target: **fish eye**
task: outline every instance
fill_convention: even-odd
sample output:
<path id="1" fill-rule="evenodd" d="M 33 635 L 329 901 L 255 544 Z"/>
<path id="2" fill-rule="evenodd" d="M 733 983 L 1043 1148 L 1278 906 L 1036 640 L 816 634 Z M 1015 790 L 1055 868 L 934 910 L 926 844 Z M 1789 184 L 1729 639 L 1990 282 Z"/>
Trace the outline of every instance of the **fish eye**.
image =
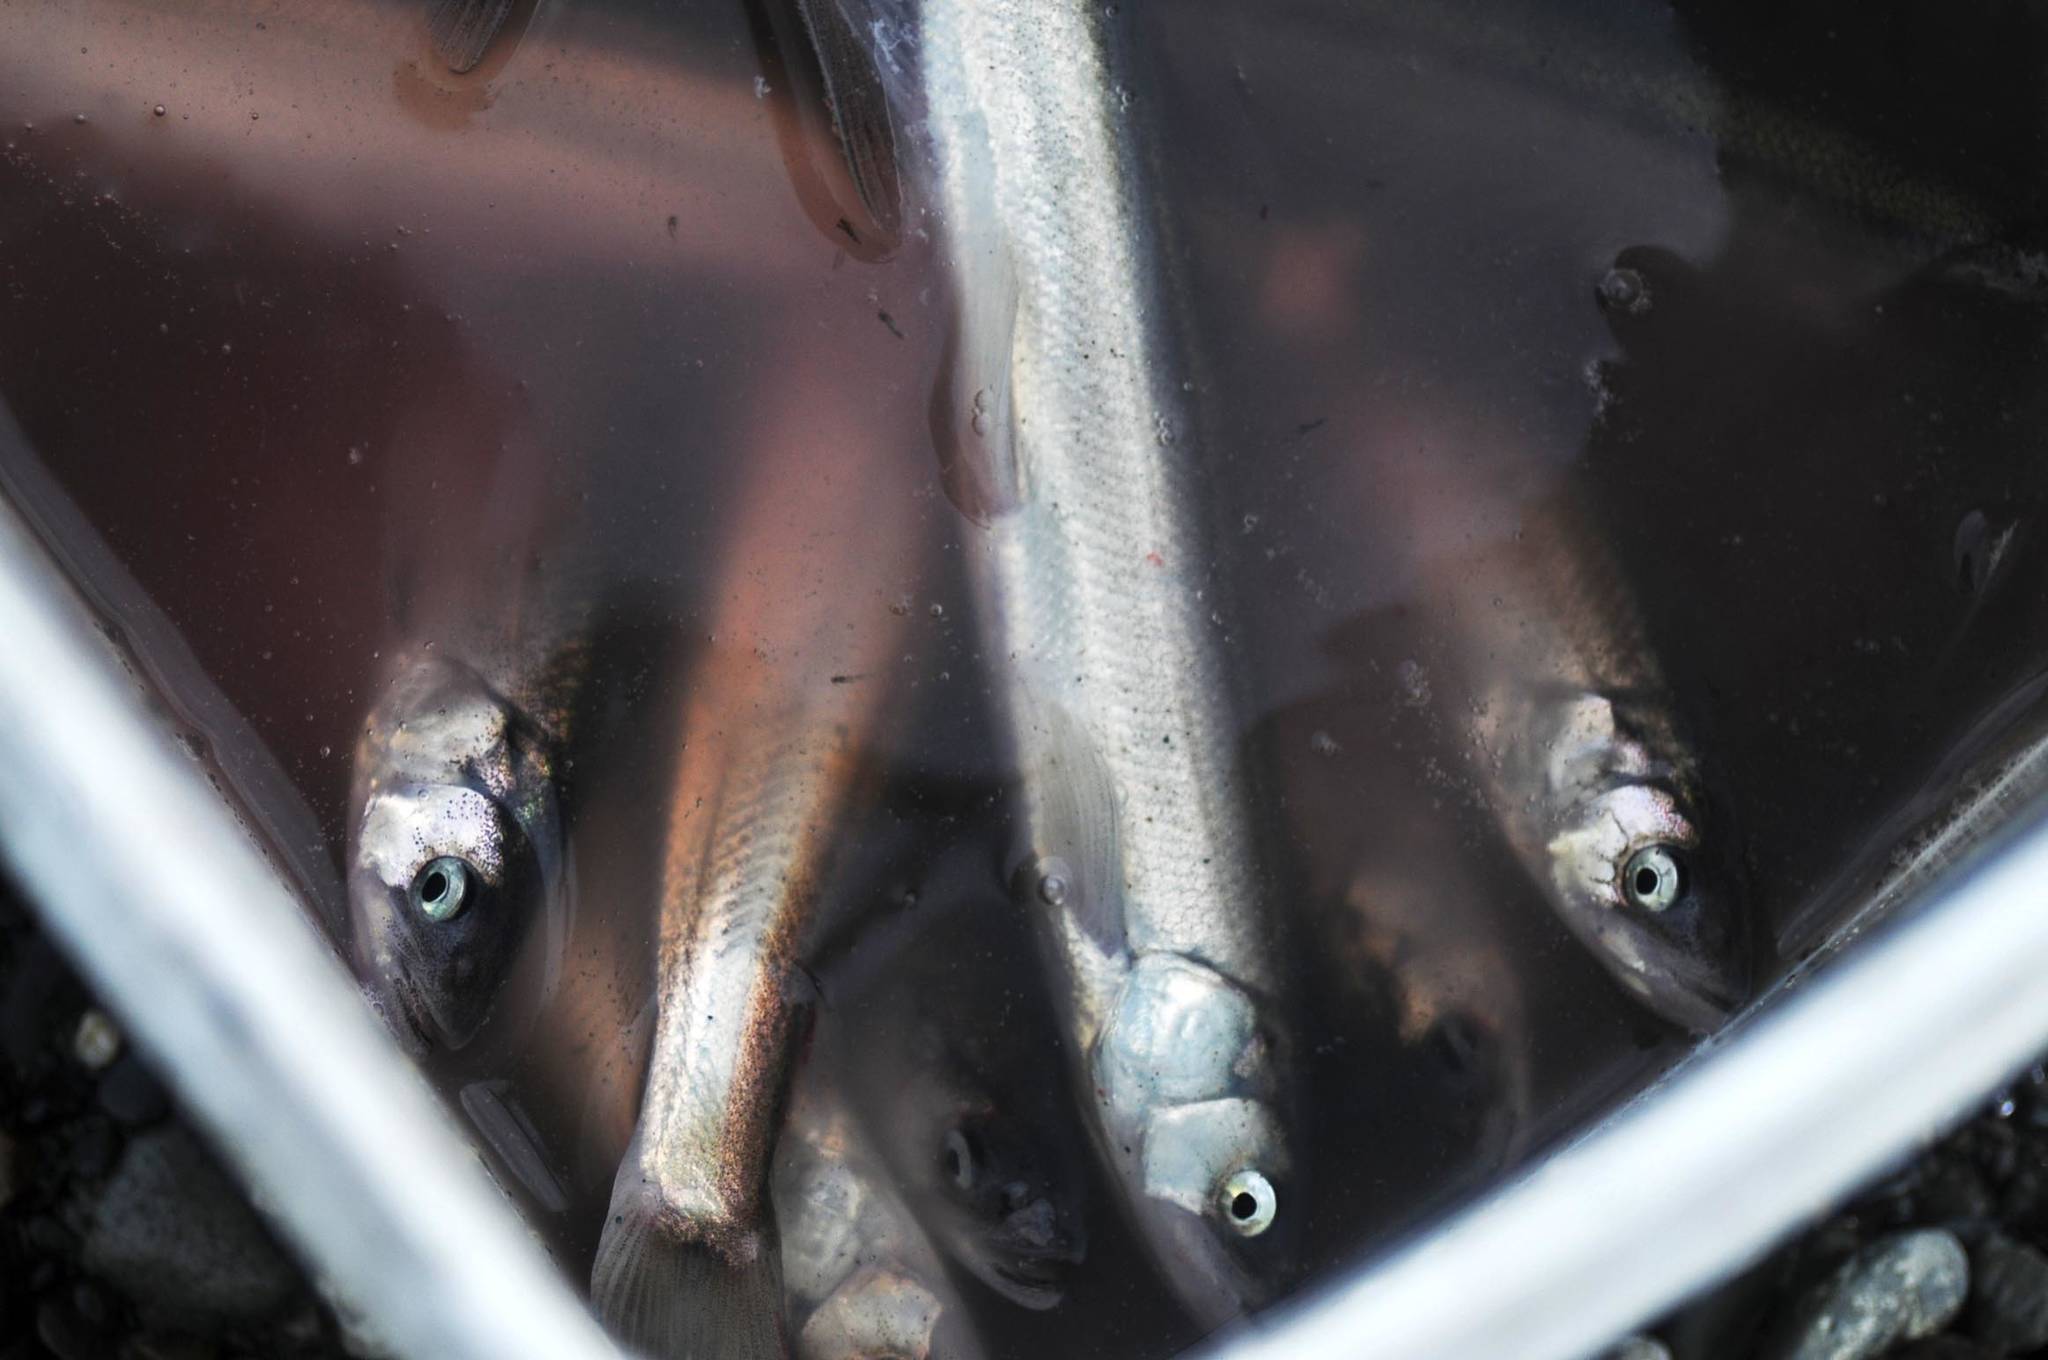
<path id="1" fill-rule="evenodd" d="M 415 875 L 410 891 L 413 906 L 427 920 L 438 923 L 451 920 L 463 911 L 472 892 L 472 871 L 466 862 L 455 856 L 442 856 L 429 861 Z"/>
<path id="2" fill-rule="evenodd" d="M 964 1132 L 953 1128 L 946 1133 L 942 1157 L 946 1172 L 958 1188 L 969 1192 L 974 1188 L 978 1175 L 977 1161 L 972 1144 Z"/>
<path id="3" fill-rule="evenodd" d="M 1272 1225 L 1277 1213 L 1277 1195 L 1270 1181 L 1255 1168 L 1243 1168 L 1224 1179 L 1217 1189 L 1217 1201 L 1223 1217 L 1237 1233 L 1248 1238 L 1260 1236 Z"/>
<path id="4" fill-rule="evenodd" d="M 1668 846 L 1657 844 L 1638 849 L 1628 860 L 1623 870 L 1623 887 L 1629 905 L 1654 913 L 1662 912 L 1677 901 L 1683 889 L 1683 866 L 1678 856 Z"/>

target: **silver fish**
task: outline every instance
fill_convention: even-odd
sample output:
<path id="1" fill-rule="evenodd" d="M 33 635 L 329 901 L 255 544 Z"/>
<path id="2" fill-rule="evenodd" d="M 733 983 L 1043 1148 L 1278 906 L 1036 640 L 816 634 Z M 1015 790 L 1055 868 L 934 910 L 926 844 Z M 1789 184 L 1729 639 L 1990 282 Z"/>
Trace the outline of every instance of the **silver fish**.
<path id="1" fill-rule="evenodd" d="M 592 1273 L 592 1302 L 621 1340 L 655 1357 L 764 1357 L 785 1354 L 775 1231 L 767 1206 L 768 1166 L 805 991 L 799 966 L 804 939 L 829 882 L 842 821 L 861 794 L 890 686 L 882 682 L 902 624 L 897 600 L 920 547 L 913 502 L 890 467 L 905 451 L 852 438 L 825 460 L 805 441 L 773 428 L 763 440 L 746 500 L 736 509 L 706 658 L 687 676 L 657 909 L 657 1007 L 650 1072 L 632 1141 L 618 1170 Z M 823 397 L 857 409 L 851 388 Z M 840 363 L 851 384 L 872 379 Z"/>
<path id="2" fill-rule="evenodd" d="M 869 1144 L 863 1140 L 820 1061 L 807 1061 L 792 1092 L 790 1113 L 777 1148 L 772 1177 L 772 1202 L 783 1245 L 785 1295 L 800 1360 L 977 1360 L 982 1353 L 935 1250 Z"/>
<path id="3" fill-rule="evenodd" d="M 985 499 L 965 507 L 987 529 L 966 542 L 981 589 L 987 653 L 1004 661 L 1006 720 L 1023 773 L 1028 862 L 1019 872 L 1020 894 L 1040 918 L 1065 1001 L 1075 1082 L 1126 1207 L 1188 1308 L 1215 1325 L 1272 1296 L 1289 1232 L 1288 1056 L 1273 1015 L 1278 943 L 1254 859 L 1247 798 L 1206 591 L 1211 558 L 1200 538 L 1177 374 L 1168 377 L 1164 297 L 1111 58 L 1106 8 L 1089 0 L 935 0 L 925 7 L 922 56 L 936 162 L 937 200 L 962 304 L 949 393 L 950 432 Z"/>
<path id="4" fill-rule="evenodd" d="M 562 687 L 543 678 L 556 673 L 538 665 L 525 673 L 534 684 L 524 705 L 492 683 L 476 668 L 435 651 L 417 650 L 399 657 L 392 681 L 370 716 L 355 751 L 349 898 L 357 964 L 399 1038 L 415 1051 L 461 1048 L 474 1038 L 490 1014 L 515 957 L 537 929 L 543 931 L 549 972 L 557 968 L 568 921 L 566 854 L 555 777 L 568 716 Z"/>
<path id="5" fill-rule="evenodd" d="M 1570 505 L 1554 502 L 1529 513 L 1515 542 L 1442 575 L 1454 597 L 1445 603 L 1452 648 L 1477 695 L 1468 727 L 1478 754 L 1474 765 L 1507 840 L 1562 920 L 1626 989 L 1666 1019 L 1698 1031 L 1713 1030 L 1749 995 L 1752 945 L 1733 837 L 1708 818 L 1697 759 L 1680 733 L 1668 688 L 1612 562 Z"/>

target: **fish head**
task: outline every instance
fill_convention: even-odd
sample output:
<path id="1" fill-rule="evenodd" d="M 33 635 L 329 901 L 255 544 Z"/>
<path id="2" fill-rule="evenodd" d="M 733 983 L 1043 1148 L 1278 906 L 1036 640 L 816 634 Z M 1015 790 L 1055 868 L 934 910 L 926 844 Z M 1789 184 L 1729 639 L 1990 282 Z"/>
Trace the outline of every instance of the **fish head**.
<path id="1" fill-rule="evenodd" d="M 403 717 L 387 711 L 373 718 L 357 758 L 362 794 L 350 856 L 349 899 L 357 965 L 400 1039 L 416 1052 L 462 1048 L 482 1029 L 516 955 L 559 883 L 558 816 L 543 742 L 504 702 L 473 678 L 446 667 L 433 685 L 400 687 Z"/>
<path id="2" fill-rule="evenodd" d="M 1131 1195 L 1139 1226 L 1182 1297 L 1205 1323 L 1214 1327 L 1270 1301 L 1291 1269 L 1300 1211 L 1291 1200 L 1291 1147 L 1276 1095 L 1278 1058 L 1254 997 L 1212 968 L 1180 955 L 1146 954 L 1135 963 L 1096 1045 L 1095 1067 L 1103 1127 Z"/>
<path id="3" fill-rule="evenodd" d="M 1553 877 L 1568 923 L 1623 986 L 1664 1017 L 1700 1033 L 1718 1028 L 1749 996 L 1752 961 L 1738 871 L 1707 835 L 1677 793 L 1655 782 L 1622 782 L 1586 800 L 1550 844 Z"/>
<path id="4" fill-rule="evenodd" d="M 1053 1308 L 1063 1297 L 1069 1272 L 1085 1258 L 1086 1245 L 1079 1166 L 1066 1165 L 1058 1151 L 1026 1123 L 987 1103 L 962 1103 L 940 1124 L 934 1152 L 938 1193 L 928 1196 L 927 1224 L 957 1260 L 987 1286 L 1020 1306 L 1037 1309 Z"/>

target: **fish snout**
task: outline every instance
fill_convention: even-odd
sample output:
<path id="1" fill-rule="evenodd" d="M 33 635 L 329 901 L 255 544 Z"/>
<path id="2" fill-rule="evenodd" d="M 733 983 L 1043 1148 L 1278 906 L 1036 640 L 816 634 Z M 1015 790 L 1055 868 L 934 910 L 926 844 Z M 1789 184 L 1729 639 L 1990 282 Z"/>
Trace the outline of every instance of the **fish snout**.
<path id="1" fill-rule="evenodd" d="M 1709 1033 L 1723 1026 L 1751 997 L 1756 963 L 1754 941 L 1738 875 L 1694 851 L 1659 845 L 1635 852 L 1621 868 L 1623 902 L 1608 911 L 1596 938 L 1611 972 L 1649 1007 L 1668 1020 L 1698 1033 Z"/>
<path id="2" fill-rule="evenodd" d="M 996 1231 L 996 1241 L 1000 1247 L 1013 1256 L 1067 1264 L 1077 1264 L 1085 1258 L 1085 1231 L 1072 1215 L 1063 1215 L 1048 1194 L 1025 1199 L 1030 1192 L 1021 1182 L 1005 1189 L 1005 1204 L 1011 1206 Z"/>
<path id="3" fill-rule="evenodd" d="M 1279 1061 L 1252 994 L 1204 963 L 1178 955 L 1149 955 L 1134 966 L 1100 1042 L 1097 1063 L 1102 1114 L 1115 1143 L 1133 1148 L 1122 1170 L 1148 1239 L 1186 1303 L 1214 1326 L 1270 1299 L 1285 1271 L 1297 1213 L 1285 1191 L 1291 1161 L 1287 1134 L 1272 1097 L 1279 1082 Z"/>

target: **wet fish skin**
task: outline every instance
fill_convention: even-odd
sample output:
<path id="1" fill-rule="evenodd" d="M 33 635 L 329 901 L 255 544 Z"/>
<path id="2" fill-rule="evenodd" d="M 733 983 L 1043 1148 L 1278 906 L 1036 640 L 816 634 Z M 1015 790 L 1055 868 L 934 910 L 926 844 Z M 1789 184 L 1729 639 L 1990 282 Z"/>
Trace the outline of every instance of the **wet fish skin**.
<path id="1" fill-rule="evenodd" d="M 1292 1141 L 1286 1116 L 1289 1058 L 1275 1011 L 1276 946 L 1245 813 L 1248 800 L 1206 595 L 1211 558 L 1202 544 L 1178 381 L 1165 364 L 1170 327 L 1122 108 L 1104 7 L 1075 0 L 936 0 L 925 7 L 923 56 L 937 165 L 937 192 L 963 308 L 956 362 L 1002 365 L 948 376 L 957 447 L 984 465 L 955 483 L 1002 492 L 969 513 L 988 527 L 971 542 L 990 654 L 1011 659 L 1011 690 L 1002 698 L 1024 780 L 1025 860 L 1016 887 L 1037 918 L 1064 996 L 1075 1076 L 1099 1151 L 1114 1171 L 1124 1203 L 1187 1308 L 1215 1326 L 1268 1299 L 1286 1271 Z"/>
<path id="2" fill-rule="evenodd" d="M 788 371 L 811 377 L 803 404 L 781 392 L 761 403 L 748 475 L 725 525 L 703 644 L 681 678 L 657 890 L 643 918 L 655 942 L 656 1022 L 636 1129 L 617 1173 L 591 1276 L 593 1307 L 622 1341 L 659 1360 L 711 1355 L 748 1360 L 787 1354 L 778 1245 L 767 1180 L 783 1101 L 814 993 L 802 965 L 841 896 L 836 874 L 850 816 L 871 794 L 890 734 L 892 686 L 883 682 L 909 611 L 892 608 L 912 583 L 925 542 L 906 478 L 919 467 L 894 432 L 861 424 L 892 351 L 848 357 L 840 348 L 814 348 L 804 326 L 789 341 Z"/>
<path id="3" fill-rule="evenodd" d="M 1711 816 L 1695 750 L 1679 729 L 1673 698 L 1616 567 L 1573 499 L 1561 498 L 1530 508 L 1514 542 L 1441 574 L 1453 582 L 1444 623 L 1476 696 L 1468 729 L 1477 773 L 1507 841 L 1564 923 L 1626 990 L 1666 1019 L 1700 1033 L 1717 1028 L 1750 995 L 1754 948 L 1746 884 L 1734 835 Z"/>
<path id="4" fill-rule="evenodd" d="M 798 937 L 820 890 L 819 869 L 851 751 L 843 732 L 806 733 L 800 728 L 738 755 L 706 793 L 678 799 L 672 827 L 657 968 L 662 981 L 653 1061 L 634 1138 L 620 1166 L 592 1277 L 593 1302 L 620 1339 L 657 1357 L 736 1356 L 746 1360 L 788 1354 L 781 1324 L 779 1246 L 765 1196 L 768 1160 L 799 1008 L 793 984 Z"/>
<path id="5" fill-rule="evenodd" d="M 924 897 L 916 924 L 869 926 L 857 945 L 862 977 L 845 968 L 826 970 L 824 984 L 842 1011 L 857 1011 L 859 1027 L 826 1019 L 812 1038 L 812 1061 L 837 1071 L 863 1127 L 907 1205 L 941 1250 L 992 1290 L 1021 1307 L 1044 1310 L 1061 1302 L 1073 1271 L 1086 1259 L 1084 1151 L 1072 1133 L 1075 1115 L 1062 1087 L 1057 1026 L 1035 980 L 1015 977 L 1015 961 L 1033 945 L 1002 899 L 944 902 L 945 888 Z"/>
<path id="6" fill-rule="evenodd" d="M 1690 755 L 1665 723 L 1665 710 L 1638 708 L 1625 696 L 1588 692 L 1536 702 L 1529 745 L 1544 761 L 1544 770 L 1523 785 L 1540 790 L 1530 815 L 1512 817 L 1513 835 L 1527 857 L 1536 837 L 1544 837 L 1551 895 L 1566 923 L 1626 989 L 1666 1018 L 1701 1033 L 1717 1028 L 1749 995 L 1750 952 L 1746 899 L 1708 820 Z M 1675 872 L 1678 887 L 1667 903 L 1668 886 L 1657 878 Z"/>
<path id="7" fill-rule="evenodd" d="M 562 929 L 565 856 L 560 808 L 555 786 L 556 739 L 542 723 L 467 665 L 423 649 L 400 658 L 391 684 L 369 718 L 355 754 L 349 901 L 358 967 L 402 1042 L 415 1051 L 461 1048 L 484 1026 L 514 957 L 535 929 Z M 419 903 L 420 882 L 443 857 L 457 859 L 467 870 L 466 896 L 455 916 L 431 920 Z"/>
<path id="8" fill-rule="evenodd" d="M 956 1360 L 978 1360 L 981 1350 L 932 1244 L 868 1141 L 863 1139 L 841 1095 L 814 1057 L 797 1077 L 790 1112 L 776 1152 L 770 1192 L 782 1241 L 790 1322 L 800 1360 L 925 1360 L 934 1354 Z"/>
<path id="9" fill-rule="evenodd" d="M 930 1206 L 922 1216 L 952 1256 L 988 1287 L 1020 1306 L 1037 1310 L 1053 1308 L 1064 1298 L 1067 1274 L 1086 1257 L 1085 1233 L 1079 1222 L 1078 1184 L 1048 1162 L 1047 1151 L 1019 1122 L 988 1101 L 956 1089 L 941 1108 L 929 1109 L 928 1129 L 940 1130 L 940 1137 L 920 1145 L 936 1175 L 909 1187 L 920 1202 Z"/>

